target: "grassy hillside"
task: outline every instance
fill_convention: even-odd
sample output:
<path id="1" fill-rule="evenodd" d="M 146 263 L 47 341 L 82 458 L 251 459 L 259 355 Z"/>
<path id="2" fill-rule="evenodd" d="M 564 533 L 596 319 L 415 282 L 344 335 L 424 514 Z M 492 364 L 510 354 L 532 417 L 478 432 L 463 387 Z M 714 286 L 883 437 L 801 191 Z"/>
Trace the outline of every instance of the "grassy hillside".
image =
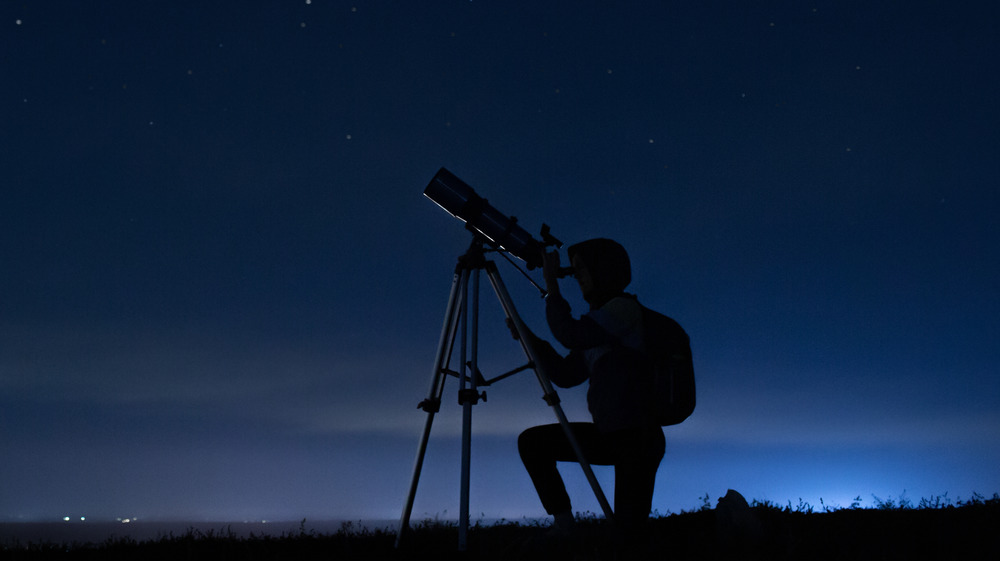
<path id="1" fill-rule="evenodd" d="M 641 545 L 642 552 L 632 551 L 616 558 L 669 559 L 850 559 L 1000 559 L 1000 495 L 987 499 L 977 495 L 971 500 L 954 504 L 940 499 L 921 501 L 919 505 L 876 500 L 876 508 L 815 509 L 807 504 L 781 506 L 755 502 L 736 514 L 706 504 L 700 510 L 651 518 L 648 542 Z M 470 529 L 467 552 L 456 552 L 458 529 L 455 523 L 424 522 L 416 524 L 401 550 L 394 547 L 395 532 L 360 530 L 347 524 L 337 532 L 322 534 L 307 530 L 304 522 L 299 531 L 280 536 L 238 537 L 223 530 L 216 532 L 192 532 L 141 542 L 125 538 L 90 544 L 7 543 L 0 550 L 0 560 L 104 560 L 127 559 L 158 560 L 313 560 L 473 559 L 510 561 L 516 559 L 615 559 L 616 540 L 612 527 L 596 517 L 582 516 L 574 537 L 551 538 L 545 526 L 502 522 L 490 525 L 476 524 Z"/>

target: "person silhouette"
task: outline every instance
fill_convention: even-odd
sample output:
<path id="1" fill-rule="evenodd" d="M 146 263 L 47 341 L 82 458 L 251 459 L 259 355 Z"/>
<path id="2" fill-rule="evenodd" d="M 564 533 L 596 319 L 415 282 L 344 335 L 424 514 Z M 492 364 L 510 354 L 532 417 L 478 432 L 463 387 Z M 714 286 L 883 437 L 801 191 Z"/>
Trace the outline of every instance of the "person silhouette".
<path id="1" fill-rule="evenodd" d="M 651 507 L 655 476 L 665 450 L 665 438 L 653 411 L 651 365 L 644 352 L 641 308 L 635 295 L 623 292 L 631 280 L 631 265 L 626 250 L 614 240 L 596 238 L 568 247 L 573 274 L 590 309 L 578 319 L 573 318 L 569 304 L 559 290 L 560 265 L 558 252 L 544 253 L 543 273 L 548 293 L 546 297 L 546 320 L 555 339 L 570 351 L 564 357 L 548 342 L 528 332 L 539 359 L 554 384 L 560 387 L 572 387 L 589 380 L 587 401 L 593 422 L 569 423 L 588 463 L 596 465 L 613 465 L 615 470 L 614 513 L 618 535 L 628 543 L 634 542 L 644 533 Z M 546 512 L 553 517 L 553 533 L 570 535 L 575 524 L 571 502 L 556 464 L 578 460 L 560 424 L 529 427 L 518 438 L 519 454 Z"/>

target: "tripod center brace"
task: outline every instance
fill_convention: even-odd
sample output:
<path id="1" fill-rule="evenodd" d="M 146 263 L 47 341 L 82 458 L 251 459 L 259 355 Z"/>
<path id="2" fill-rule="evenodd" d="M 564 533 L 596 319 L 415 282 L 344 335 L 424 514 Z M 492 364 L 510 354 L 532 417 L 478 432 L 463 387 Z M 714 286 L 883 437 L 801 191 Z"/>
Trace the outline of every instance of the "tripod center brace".
<path id="1" fill-rule="evenodd" d="M 439 411 L 446 375 L 459 377 L 459 402 L 463 408 L 460 503 L 458 550 L 465 551 L 469 519 L 469 479 L 471 459 L 471 419 L 472 407 L 481 397 L 485 402 L 485 392 L 479 395 L 478 386 L 485 386 L 529 368 L 533 369 L 544 393 L 543 399 L 551 406 L 608 521 L 613 521 L 613 512 L 578 442 L 560 405 L 559 399 L 527 336 L 528 330 L 518 314 L 501 278 L 495 263 L 485 258 L 484 241 L 481 236 L 476 235 L 468 251 L 458 259 L 435 359 L 429 395 L 417 406 L 428 414 L 417 452 L 410 486 L 401 518 L 396 543 L 398 548 L 409 528 L 409 521 L 435 414 Z M 507 322 L 529 361 L 526 365 L 490 380 L 484 380 L 477 367 L 479 280 L 481 271 L 485 271 L 507 318 Z M 458 373 L 448 368 L 456 336 L 461 331 L 459 367 Z M 470 292 L 471 296 L 471 327 L 468 318 Z"/>

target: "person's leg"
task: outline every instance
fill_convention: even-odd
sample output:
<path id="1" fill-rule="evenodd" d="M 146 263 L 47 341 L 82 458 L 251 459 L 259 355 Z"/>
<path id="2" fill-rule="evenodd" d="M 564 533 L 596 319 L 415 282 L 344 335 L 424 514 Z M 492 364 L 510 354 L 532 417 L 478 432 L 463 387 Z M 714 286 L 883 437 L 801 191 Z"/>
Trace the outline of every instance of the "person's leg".
<path id="1" fill-rule="evenodd" d="M 560 461 L 576 462 L 577 458 L 560 423 L 533 427 L 526 430 L 519 435 L 518 444 L 520 456 L 547 513 L 561 519 L 565 524 L 566 514 L 572 515 L 571 502 L 556 464 Z M 599 438 L 596 428 L 592 423 L 571 423 L 572 430 L 586 457 L 591 456 L 587 449 L 592 449 Z"/>
<path id="2" fill-rule="evenodd" d="M 620 536 L 626 548 L 641 546 L 652 506 L 652 500 L 656 474 L 665 450 L 665 441 L 660 427 L 652 427 L 647 429 L 624 431 L 607 435 L 615 449 L 615 517 Z"/>

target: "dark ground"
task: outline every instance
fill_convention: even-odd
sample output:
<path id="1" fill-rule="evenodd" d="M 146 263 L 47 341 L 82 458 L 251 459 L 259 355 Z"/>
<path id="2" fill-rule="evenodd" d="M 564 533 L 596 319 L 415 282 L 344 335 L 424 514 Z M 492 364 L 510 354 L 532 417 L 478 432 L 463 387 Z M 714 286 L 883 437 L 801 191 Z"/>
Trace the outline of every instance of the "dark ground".
<path id="1" fill-rule="evenodd" d="M 546 538 L 547 527 L 515 524 L 474 525 L 469 532 L 467 552 L 457 553 L 457 526 L 429 522 L 416 525 L 402 549 L 396 551 L 394 532 L 362 530 L 346 527 L 332 534 L 301 530 L 276 537 L 241 537 L 225 532 L 191 532 L 141 542 L 119 538 L 96 544 L 6 543 L 0 549 L 1 561 L 54 559 L 91 560 L 137 559 L 150 560 L 287 560 L 464 559 L 500 560 L 525 559 L 694 559 L 839 559 L 1000 559 L 1000 497 L 988 500 L 940 508 L 845 509 L 820 513 L 758 505 L 734 516 L 717 508 L 651 519 L 649 541 L 644 550 L 615 555 L 616 542 L 611 528 L 599 519 L 583 518 L 573 539 L 554 540 Z"/>

